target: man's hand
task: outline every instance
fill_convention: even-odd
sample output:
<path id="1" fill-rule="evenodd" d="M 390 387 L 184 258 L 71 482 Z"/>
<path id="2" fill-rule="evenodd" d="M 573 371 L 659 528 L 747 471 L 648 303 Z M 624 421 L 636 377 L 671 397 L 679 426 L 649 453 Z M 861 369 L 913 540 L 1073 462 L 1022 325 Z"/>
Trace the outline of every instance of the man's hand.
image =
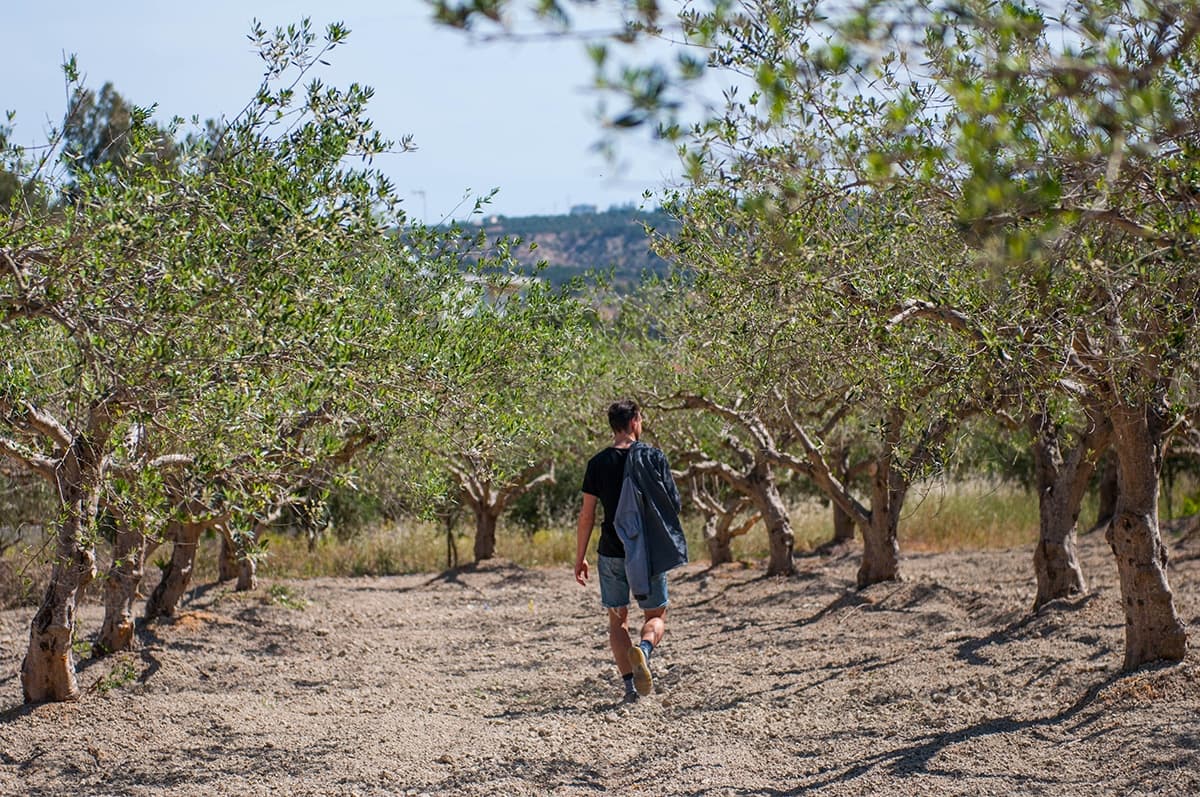
<path id="1" fill-rule="evenodd" d="M 577 548 L 574 572 L 576 580 L 580 585 L 586 586 L 589 574 L 589 569 L 586 559 L 587 550 L 592 530 L 594 525 L 597 496 L 585 492 L 577 525 Z"/>

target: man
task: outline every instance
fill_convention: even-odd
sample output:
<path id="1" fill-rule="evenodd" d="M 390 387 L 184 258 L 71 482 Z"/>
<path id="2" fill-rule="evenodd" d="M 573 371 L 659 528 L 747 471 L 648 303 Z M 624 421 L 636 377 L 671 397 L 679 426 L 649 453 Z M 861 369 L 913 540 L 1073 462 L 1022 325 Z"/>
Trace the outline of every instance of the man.
<path id="1" fill-rule="evenodd" d="M 653 686 L 649 663 L 651 655 L 664 636 L 668 599 L 666 571 L 687 562 L 686 544 L 678 518 L 680 499 L 665 455 L 660 450 L 638 442 L 642 432 L 642 417 L 638 405 L 630 399 L 613 403 L 607 411 L 614 443 L 589 459 L 583 483 L 583 503 L 577 526 L 577 552 L 574 571 L 577 582 L 585 587 L 590 576 L 586 555 L 594 525 L 597 500 L 605 508 L 598 548 L 598 569 L 602 604 L 607 611 L 609 644 L 615 662 L 624 682 L 625 700 L 629 702 L 650 694 Z M 642 496 L 641 516 L 644 523 L 644 540 L 638 540 L 639 564 L 647 568 L 635 581 L 649 584 L 645 595 L 636 595 L 644 616 L 639 643 L 634 645 L 627 626 L 631 582 L 626 571 L 626 548 L 615 524 L 627 462 L 633 451 L 630 474 Z"/>

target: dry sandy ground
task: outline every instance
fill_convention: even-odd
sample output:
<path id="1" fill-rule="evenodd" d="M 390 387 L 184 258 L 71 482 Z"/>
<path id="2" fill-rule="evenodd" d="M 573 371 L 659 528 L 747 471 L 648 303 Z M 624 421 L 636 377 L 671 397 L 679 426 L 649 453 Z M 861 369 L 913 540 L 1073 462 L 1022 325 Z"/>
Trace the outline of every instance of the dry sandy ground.
<path id="1" fill-rule="evenodd" d="M 907 556 L 905 582 L 852 591 L 855 557 L 802 559 L 795 579 L 767 579 L 756 567 L 689 568 L 674 577 L 668 637 L 654 657 L 657 693 L 633 705 L 621 705 L 595 591 L 578 588 L 566 570 L 524 570 L 502 563 L 450 576 L 320 580 L 287 585 L 309 603 L 298 610 L 212 586 L 195 590 L 180 620 L 146 631 L 140 652 L 82 665 L 83 700 L 76 704 L 21 707 L 17 674 L 29 611 L 0 613 L 0 793 L 36 795 L 186 795 L 589 794 L 610 791 L 651 794 L 994 795 L 1200 794 L 1200 658 L 1194 651 L 1185 664 L 1120 676 L 1122 630 L 1112 560 L 1098 534 L 1083 541 L 1092 595 L 1031 617 L 1033 588 L 1028 551 Z M 1170 575 L 1182 616 L 1194 632 L 1200 627 L 1200 545 L 1177 548 Z M 88 606 L 82 622 L 89 633 L 99 625 L 98 607 Z"/>

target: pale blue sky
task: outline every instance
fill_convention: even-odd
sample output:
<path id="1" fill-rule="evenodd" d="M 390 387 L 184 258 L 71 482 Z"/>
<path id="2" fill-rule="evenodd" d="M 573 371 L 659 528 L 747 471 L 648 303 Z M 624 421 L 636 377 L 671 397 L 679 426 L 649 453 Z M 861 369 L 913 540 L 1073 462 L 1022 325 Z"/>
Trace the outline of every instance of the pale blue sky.
<path id="1" fill-rule="evenodd" d="M 490 212 L 512 215 L 566 212 L 572 204 L 641 203 L 642 190 L 662 185 L 679 172 L 673 149 L 641 135 L 622 138 L 620 169 L 589 149 L 601 132 L 593 118 L 597 97 L 586 89 L 593 73 L 579 41 L 477 43 L 461 33 L 435 27 L 422 0 L 298 0 L 211 0 L 191 4 L 141 0 L 106 4 L 65 0 L 48 6 L 28 0 L 11 0 L 4 12 L 7 69 L 0 85 L 0 110 L 16 110 L 15 140 L 26 145 L 42 140 L 48 119 L 59 120 L 66 104 L 60 65 L 64 54 L 75 54 L 93 89 L 110 80 L 125 97 L 139 104 L 158 103 L 160 118 L 231 115 L 242 107 L 258 86 L 261 63 L 245 36 L 255 16 L 269 27 L 311 17 L 318 31 L 331 21 L 343 21 L 352 31 L 348 44 L 332 53 L 333 67 L 320 77 L 337 85 L 357 81 L 377 90 L 369 115 L 390 139 L 413 134 L 418 152 L 387 156 L 380 164 L 392 177 L 411 215 L 433 222 L 453 212 L 468 190 L 478 194 L 501 188 Z"/>

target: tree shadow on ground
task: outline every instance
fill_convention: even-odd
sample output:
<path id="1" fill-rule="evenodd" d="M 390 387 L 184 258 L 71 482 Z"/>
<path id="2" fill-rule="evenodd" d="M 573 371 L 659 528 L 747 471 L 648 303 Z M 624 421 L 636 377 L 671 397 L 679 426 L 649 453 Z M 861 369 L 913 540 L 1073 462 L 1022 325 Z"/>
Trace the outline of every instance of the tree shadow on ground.
<path id="1" fill-rule="evenodd" d="M 956 657 L 969 664 L 984 666 L 994 663 L 980 655 L 980 651 L 993 645 L 998 645 L 1014 641 L 1025 636 L 1023 632 L 1056 619 L 1064 614 L 1082 611 L 1097 595 L 1093 592 L 1074 599 L 1060 599 L 1047 604 L 1037 611 L 1027 614 L 1004 627 L 981 637 L 965 639 L 958 647 Z"/>
<path id="2" fill-rule="evenodd" d="M 915 743 L 880 752 L 860 760 L 854 764 L 805 783 L 793 789 L 758 792 L 773 795 L 798 795 L 836 784 L 845 784 L 884 767 L 890 776 L 906 776 L 916 773 L 939 774 L 928 766 L 930 761 L 941 752 L 954 745 L 1003 734 L 1060 726 L 1080 717 L 1080 721 L 1074 725 L 1074 729 L 1082 728 L 1097 719 L 1101 711 L 1097 710 L 1094 716 L 1081 716 L 1094 703 L 1102 691 L 1124 677 L 1125 673 L 1116 673 L 1093 685 L 1073 704 L 1059 713 L 1027 720 L 1016 720 L 1009 718 L 997 718 L 945 733 L 929 734 L 918 738 Z M 1093 736 L 1111 732 L 1114 728 L 1104 728 L 1094 731 Z"/>
<path id="3" fill-rule="evenodd" d="M 0 725 L 8 723 L 20 718 L 27 716 L 35 710 L 39 704 L 30 704 L 22 702 L 0 711 Z"/>
<path id="4" fill-rule="evenodd" d="M 483 593 L 478 587 L 463 580 L 463 575 L 478 574 L 485 575 L 489 574 L 501 576 L 496 587 L 508 587 L 535 580 L 539 577 L 538 571 L 520 566 L 507 560 L 486 560 L 482 562 L 472 562 L 445 570 L 419 583 L 408 586 L 389 588 L 385 591 L 401 594 L 418 591 L 442 584 L 461 587 Z"/>
<path id="5" fill-rule="evenodd" d="M 815 624 L 829 616 L 844 609 L 849 610 L 856 610 L 864 606 L 873 604 L 857 590 L 848 590 L 812 615 L 806 618 L 800 619 L 790 624 L 795 628 L 801 628 Z"/>
<path id="6" fill-rule="evenodd" d="M 722 585 L 719 589 L 705 597 L 696 599 L 686 604 L 689 608 L 698 608 L 707 606 L 727 597 L 759 585 L 780 581 L 795 584 L 805 581 L 815 581 L 824 575 L 818 572 L 802 571 L 788 577 L 770 575 L 764 572 Z M 684 581 L 699 581 L 698 592 L 703 592 L 707 590 L 707 570 L 688 577 Z M 775 595 L 772 599 L 781 599 L 781 595 Z"/>

